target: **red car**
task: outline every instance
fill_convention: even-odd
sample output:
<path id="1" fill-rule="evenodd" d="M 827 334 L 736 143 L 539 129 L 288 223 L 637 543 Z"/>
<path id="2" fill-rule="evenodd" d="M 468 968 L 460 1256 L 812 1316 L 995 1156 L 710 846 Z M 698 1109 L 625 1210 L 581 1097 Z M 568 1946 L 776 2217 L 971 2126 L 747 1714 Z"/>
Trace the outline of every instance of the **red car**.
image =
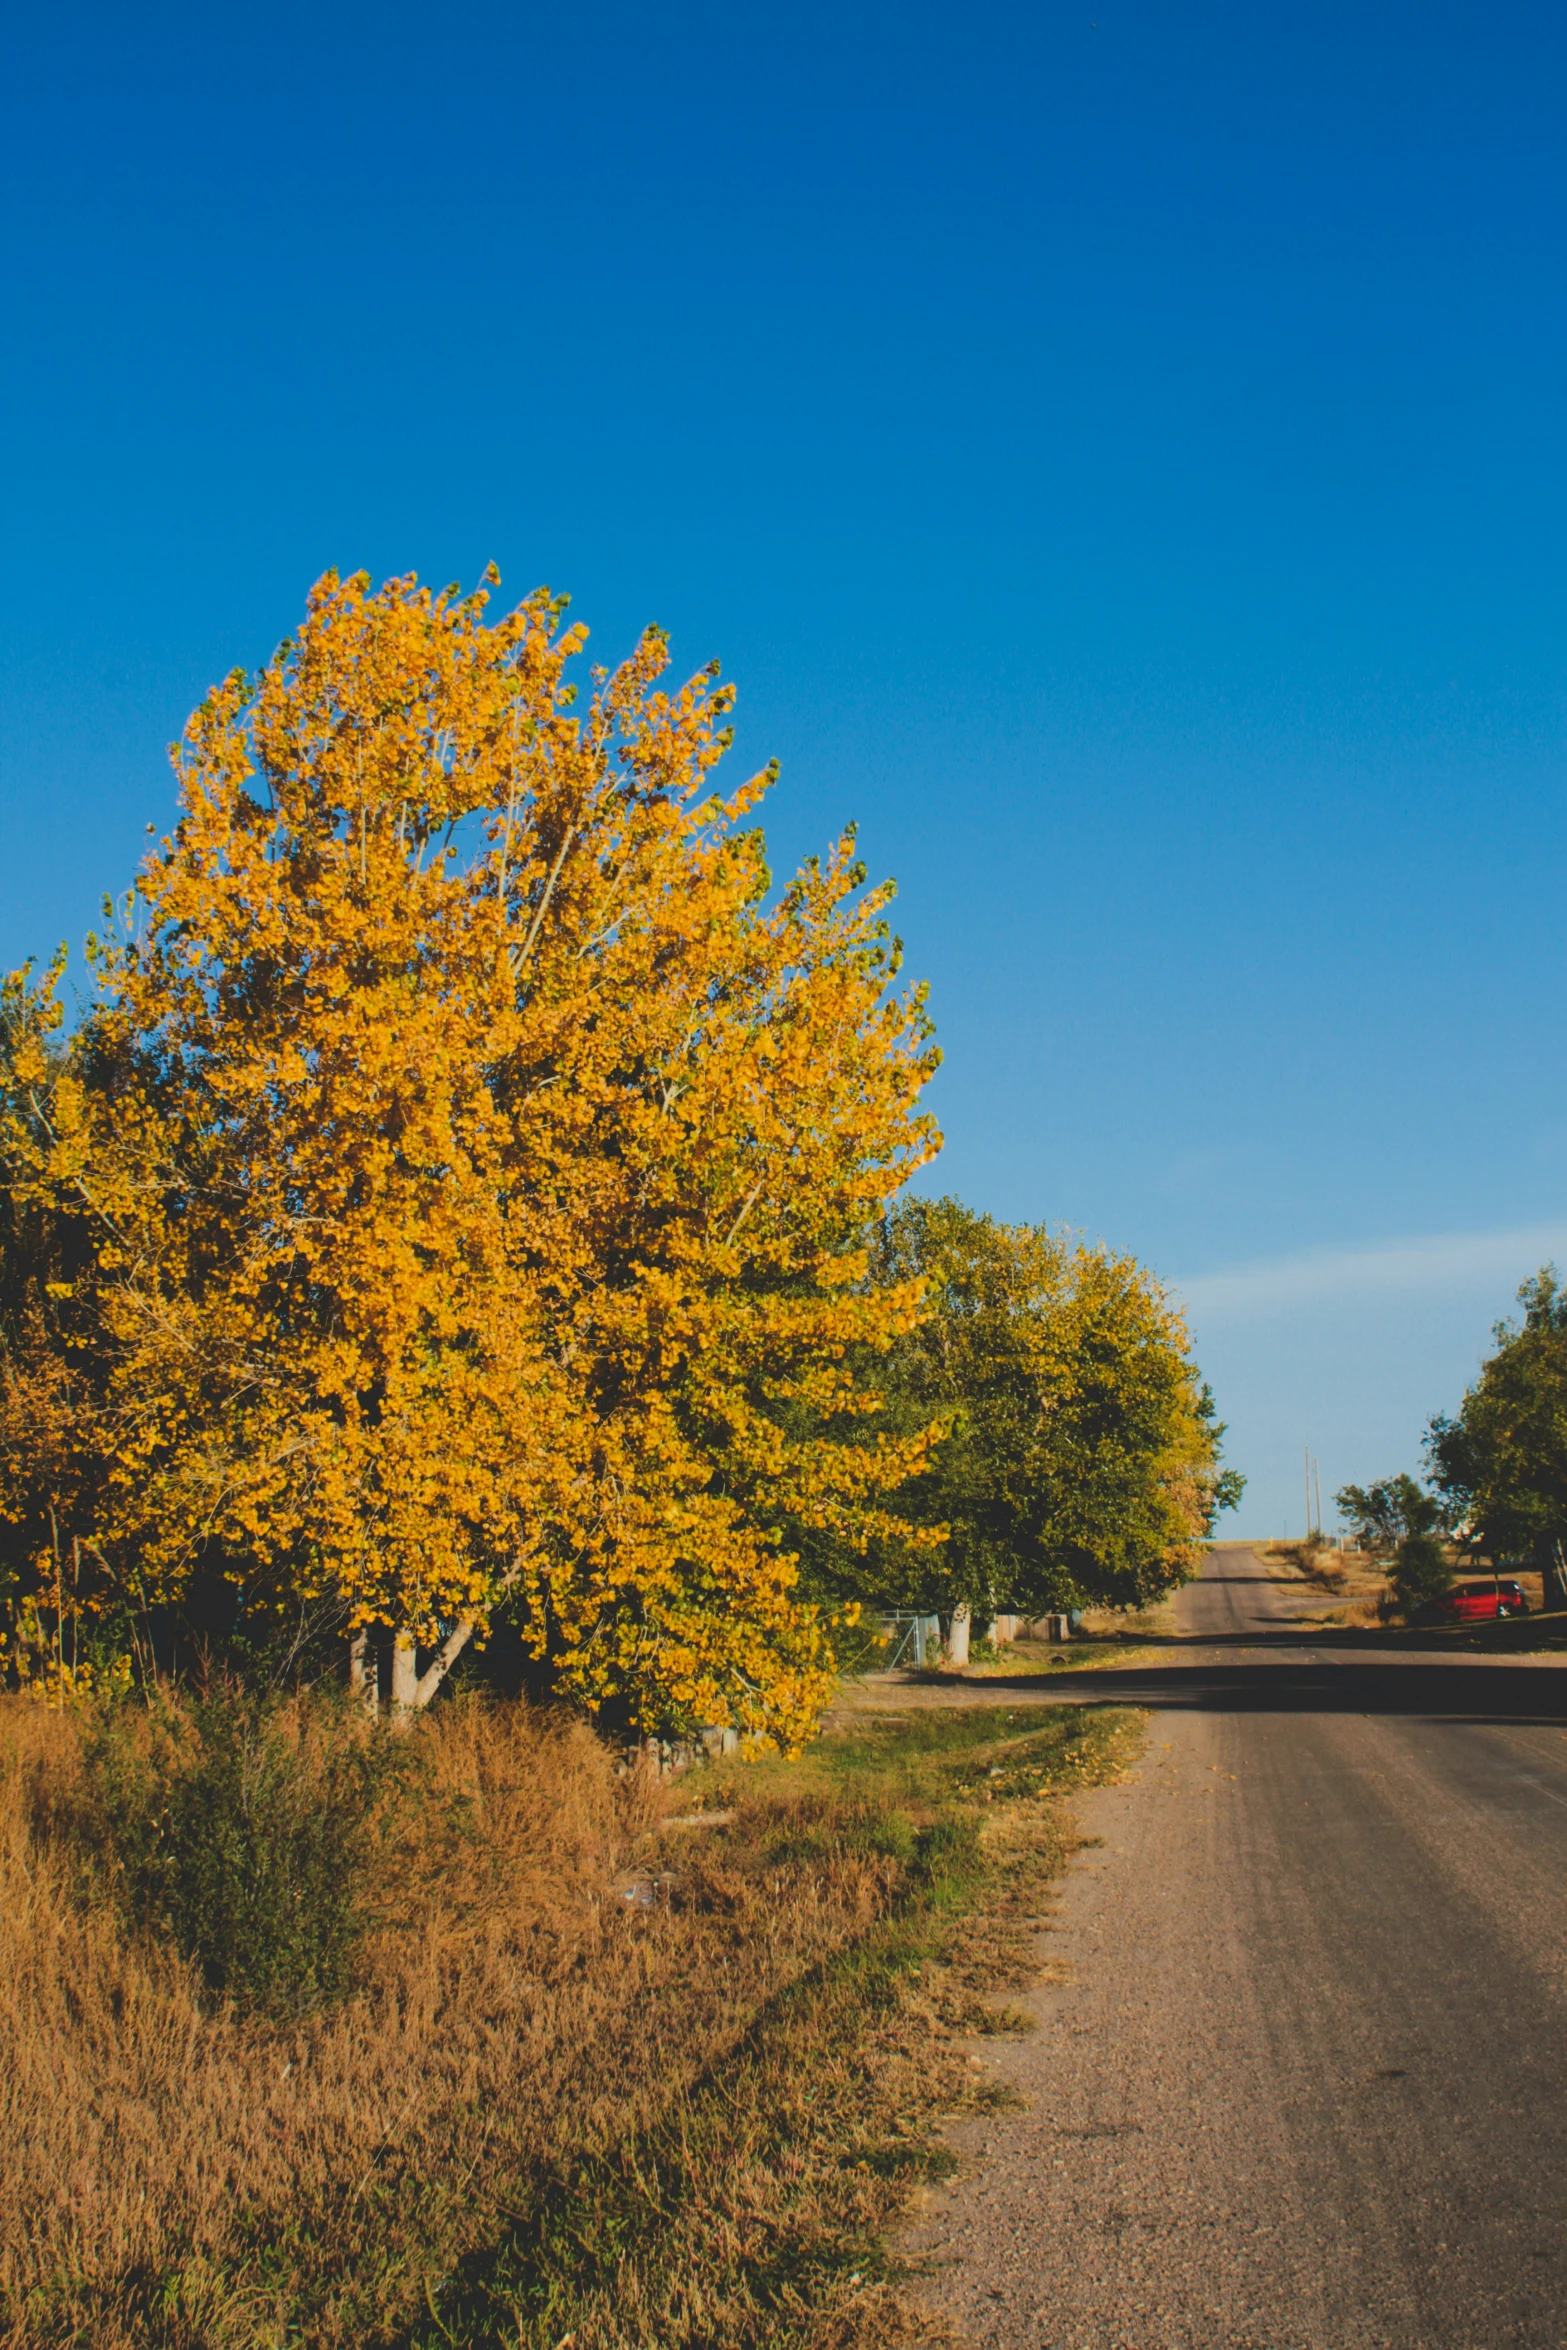
<path id="1" fill-rule="evenodd" d="M 1441 1603 L 1444 1614 L 1456 1621 L 1469 1622 L 1497 1620 L 1527 1613 L 1527 1602 L 1520 1584 L 1515 1578 L 1492 1578 L 1458 1581 Z"/>

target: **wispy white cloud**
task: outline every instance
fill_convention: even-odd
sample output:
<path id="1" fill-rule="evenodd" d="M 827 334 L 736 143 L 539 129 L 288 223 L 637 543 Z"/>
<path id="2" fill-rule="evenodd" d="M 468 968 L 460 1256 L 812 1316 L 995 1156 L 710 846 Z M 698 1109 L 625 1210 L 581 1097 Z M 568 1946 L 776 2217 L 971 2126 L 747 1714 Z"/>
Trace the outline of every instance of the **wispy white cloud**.
<path id="1" fill-rule="evenodd" d="M 1498 1233 L 1451 1234 L 1408 1238 L 1359 1248 L 1326 1249 L 1224 1270 L 1171 1284 L 1199 1326 L 1243 1320 L 1314 1306 L 1343 1306 L 1396 1293 L 1431 1297 L 1485 1287 L 1495 1289 L 1498 1316 L 1509 1307 L 1519 1282 L 1549 1260 L 1567 1267 L 1567 1221 Z"/>

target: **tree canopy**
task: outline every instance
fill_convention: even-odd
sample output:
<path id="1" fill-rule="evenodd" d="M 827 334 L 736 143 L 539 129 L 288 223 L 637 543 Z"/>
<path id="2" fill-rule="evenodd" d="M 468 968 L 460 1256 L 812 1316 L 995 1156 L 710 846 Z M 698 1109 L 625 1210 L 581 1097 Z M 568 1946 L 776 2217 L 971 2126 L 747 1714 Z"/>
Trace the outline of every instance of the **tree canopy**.
<path id="1" fill-rule="evenodd" d="M 1431 1421 L 1427 1449 L 1434 1482 L 1474 1548 L 1495 1559 L 1536 1560 L 1559 1598 L 1567 1598 L 1567 1298 L 1554 1267 L 1547 1266 L 1520 1286 L 1521 1320 L 1497 1323 L 1494 1350 L 1453 1418 L 1439 1415 Z"/>
<path id="2" fill-rule="evenodd" d="M 214 687 L 174 748 L 179 817 L 89 948 L 96 992 L 69 1031 L 60 1002 L 65 959 L 12 974 L 0 999 L 0 1557 L 17 1641 L 70 1616 L 105 1628 L 188 1606 L 199 1577 L 351 1641 L 352 1679 L 402 1712 L 428 1701 L 465 1645 L 504 1615 L 550 1688 L 644 1729 L 724 1723 L 796 1744 L 833 1685 L 835 1624 L 868 1598 L 962 1607 L 1142 1604 L 1191 1571 L 1217 1511 L 1240 1494 L 1177 1310 L 1142 1266 L 1041 1226 L 1001 1224 L 950 1201 L 893 1200 L 940 1144 L 918 1098 L 937 1061 L 922 988 L 900 990 L 888 884 L 869 889 L 849 831 L 775 892 L 754 816 L 774 769 L 717 792 L 733 696 L 713 666 L 674 689 L 656 630 L 577 707 L 570 671 L 587 635 L 544 590 L 492 621 L 487 581 L 471 594 L 327 573 L 272 661 Z"/>
<path id="3" fill-rule="evenodd" d="M 798 1592 L 786 1521 L 861 1543 L 891 1532 L 879 1497 L 907 1483 L 927 1449 L 920 1430 L 867 1437 L 849 1358 L 885 1347 L 917 1317 L 919 1277 L 868 1278 L 865 1228 L 939 1139 L 916 1099 L 935 1062 L 922 990 L 892 993 L 900 953 L 847 834 L 773 899 L 755 810 L 772 770 L 719 797 L 709 787 L 732 697 L 710 669 L 671 693 L 656 631 L 575 710 L 566 671 L 586 636 L 543 591 L 492 624 L 486 596 L 326 575 L 297 634 L 256 677 L 236 671 L 207 697 L 176 748 L 180 821 L 150 853 L 121 921 L 92 946 L 99 995 L 66 1040 L 52 971 L 15 976 L 5 995 L 0 1495 L 15 1572 L 84 1576 L 150 1601 L 178 1594 L 201 1559 L 251 1590 L 336 1609 L 347 1629 L 389 1628 L 398 1703 L 426 1698 L 464 1641 L 504 1603 L 563 1688 L 641 1720 L 732 1721 L 794 1739 L 810 1724 L 831 1680 L 827 1625 Z"/>
<path id="4" fill-rule="evenodd" d="M 1406 1538 L 1431 1536 L 1444 1521 L 1443 1503 L 1405 1472 L 1363 1488 L 1349 1483 L 1335 1494 L 1336 1505 L 1354 1533 L 1358 1548 L 1376 1556 L 1390 1556 Z"/>
<path id="5" fill-rule="evenodd" d="M 916 1547 L 897 1537 L 877 1543 L 868 1571 L 885 1598 L 985 1613 L 1015 1606 L 1031 1611 L 1079 1604 L 1144 1605 L 1192 1573 L 1219 1511 L 1237 1502 L 1245 1480 L 1218 1465 L 1223 1430 L 1193 1364 L 1182 1317 L 1144 1267 L 1043 1226 L 1007 1225 L 948 1199 L 902 1201 L 886 1216 L 873 1260 L 873 1282 L 898 1293 L 914 1282 L 930 1285 L 926 1315 L 894 1341 L 884 1364 L 865 1373 L 882 1389 L 893 1426 L 911 1432 L 934 1423 L 942 1430 L 929 1464 L 895 1496 L 900 1519 L 944 1540 Z M 840 1587 L 867 1573 L 857 1562 L 839 1561 L 835 1570 Z M 833 1561 L 819 1545 L 820 1570 L 832 1576 Z"/>

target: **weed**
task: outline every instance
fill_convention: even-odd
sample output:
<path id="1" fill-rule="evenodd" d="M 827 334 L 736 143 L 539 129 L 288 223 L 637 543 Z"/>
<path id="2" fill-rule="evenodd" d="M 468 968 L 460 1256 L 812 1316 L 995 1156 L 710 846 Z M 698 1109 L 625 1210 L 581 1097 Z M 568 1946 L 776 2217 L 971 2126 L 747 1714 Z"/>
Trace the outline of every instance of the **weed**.
<path id="1" fill-rule="evenodd" d="M 87 1738 L 77 1832 L 89 1862 L 98 1863 L 131 1925 L 168 1936 L 211 1994 L 275 2018 L 292 2016 L 347 1992 L 354 1957 L 370 1920 L 369 1879 L 374 1833 L 410 1777 L 407 1745 L 350 1723 L 343 1706 L 328 1699 L 267 1700 L 227 1683 L 180 1711 L 165 1702 L 148 1716 L 126 1703 L 104 1709 Z"/>

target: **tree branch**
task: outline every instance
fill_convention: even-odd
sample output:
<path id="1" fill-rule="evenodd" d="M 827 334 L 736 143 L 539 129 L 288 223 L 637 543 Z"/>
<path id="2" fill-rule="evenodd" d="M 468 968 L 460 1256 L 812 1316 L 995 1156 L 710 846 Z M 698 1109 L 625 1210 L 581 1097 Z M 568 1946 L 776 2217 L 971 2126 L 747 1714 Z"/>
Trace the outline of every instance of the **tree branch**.
<path id="1" fill-rule="evenodd" d="M 732 1245 L 760 1195 L 763 1185 L 763 1179 L 759 1178 L 744 1201 L 723 1243 L 726 1248 Z"/>
<path id="2" fill-rule="evenodd" d="M 412 1697 L 412 1710 L 419 1711 L 427 1706 L 472 1635 L 477 1619 L 469 1617 L 460 1621 L 437 1652 L 433 1660 L 416 1681 Z"/>
<path id="3" fill-rule="evenodd" d="M 525 942 L 512 961 L 512 975 L 514 980 L 530 957 L 552 897 L 554 888 L 576 831 L 576 826 L 567 828 Z"/>

